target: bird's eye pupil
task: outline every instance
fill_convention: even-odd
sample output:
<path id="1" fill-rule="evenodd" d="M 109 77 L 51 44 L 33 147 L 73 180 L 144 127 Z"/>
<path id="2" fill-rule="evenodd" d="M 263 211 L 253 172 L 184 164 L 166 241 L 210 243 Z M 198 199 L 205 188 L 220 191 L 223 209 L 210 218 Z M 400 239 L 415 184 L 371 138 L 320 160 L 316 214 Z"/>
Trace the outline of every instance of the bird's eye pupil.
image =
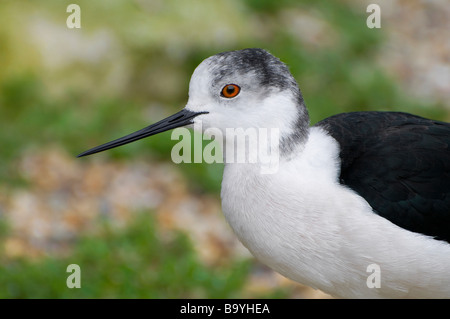
<path id="1" fill-rule="evenodd" d="M 237 85 L 233 84 L 229 84 L 224 86 L 221 92 L 221 96 L 227 98 L 233 98 L 233 97 L 237 96 L 240 91 L 240 87 Z"/>

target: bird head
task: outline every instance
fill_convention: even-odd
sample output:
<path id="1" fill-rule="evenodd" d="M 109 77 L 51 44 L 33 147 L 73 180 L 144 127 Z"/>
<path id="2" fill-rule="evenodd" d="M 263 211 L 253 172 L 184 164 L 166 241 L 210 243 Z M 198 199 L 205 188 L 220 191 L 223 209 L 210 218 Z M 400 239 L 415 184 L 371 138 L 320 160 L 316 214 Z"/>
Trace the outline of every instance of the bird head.
<path id="1" fill-rule="evenodd" d="M 189 98 L 185 108 L 171 116 L 136 132 L 81 153 L 78 157 L 92 154 L 122 145 L 181 126 L 188 126 L 199 127 L 202 132 L 211 128 L 221 131 L 226 137 L 226 129 L 271 128 L 279 128 L 282 147 L 289 148 L 294 138 L 299 139 L 306 138 L 309 119 L 303 100 L 302 95 L 295 80 L 284 63 L 263 49 L 245 49 L 241 50 L 225 52 L 217 54 L 206 59 L 196 68 L 191 78 L 189 88 Z"/>

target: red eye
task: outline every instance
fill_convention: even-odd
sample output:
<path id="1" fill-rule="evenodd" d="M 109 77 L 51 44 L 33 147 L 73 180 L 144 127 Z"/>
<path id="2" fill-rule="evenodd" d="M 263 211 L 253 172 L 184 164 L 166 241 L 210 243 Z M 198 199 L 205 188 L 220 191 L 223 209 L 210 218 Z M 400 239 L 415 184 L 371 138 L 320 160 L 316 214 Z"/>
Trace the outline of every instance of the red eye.
<path id="1" fill-rule="evenodd" d="M 227 98 L 232 98 L 238 95 L 240 91 L 240 87 L 234 84 L 229 84 L 224 86 L 221 92 L 221 96 Z"/>

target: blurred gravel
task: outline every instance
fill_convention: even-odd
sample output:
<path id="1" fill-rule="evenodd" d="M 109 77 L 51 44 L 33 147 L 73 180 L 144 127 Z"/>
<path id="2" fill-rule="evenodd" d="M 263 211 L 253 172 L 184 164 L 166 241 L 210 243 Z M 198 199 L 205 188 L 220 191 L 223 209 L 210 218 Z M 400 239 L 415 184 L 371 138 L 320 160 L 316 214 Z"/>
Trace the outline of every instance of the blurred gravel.
<path id="1" fill-rule="evenodd" d="M 377 62 L 400 84 L 401 88 L 415 98 L 441 103 L 445 107 L 450 109 L 450 3 L 446 0 L 383 0 L 375 1 L 365 0 L 358 5 L 367 7 L 368 3 L 376 3 L 380 5 L 381 11 L 381 29 L 387 36 L 387 41 L 377 54 Z"/>
<path id="2" fill-rule="evenodd" d="M 172 230 L 181 230 L 188 234 L 200 259 L 207 265 L 226 264 L 230 259 L 251 257 L 249 252 L 239 243 L 223 218 L 219 199 L 211 195 L 200 195 L 191 191 L 175 164 L 164 163 L 133 161 L 125 163 L 109 162 L 99 159 L 78 159 L 59 148 L 50 148 L 39 151 L 31 151 L 23 155 L 19 162 L 19 169 L 23 178 L 27 180 L 30 186 L 25 189 L 1 192 L 10 196 L 0 197 L 0 204 L 10 225 L 11 233 L 5 244 L 5 253 L 11 257 L 24 256 L 34 258 L 47 255 L 64 254 L 69 252 L 71 243 L 81 234 L 95 233 L 99 216 L 107 218 L 118 227 L 126 226 L 136 212 L 142 211 L 154 214 L 159 225 L 159 236 L 170 236 Z M 250 278 L 244 293 L 261 292 L 281 286 L 290 286 L 293 292 L 293 298 L 302 298 L 325 297 L 322 293 L 294 283 L 286 279 L 262 265 L 258 265 Z"/>

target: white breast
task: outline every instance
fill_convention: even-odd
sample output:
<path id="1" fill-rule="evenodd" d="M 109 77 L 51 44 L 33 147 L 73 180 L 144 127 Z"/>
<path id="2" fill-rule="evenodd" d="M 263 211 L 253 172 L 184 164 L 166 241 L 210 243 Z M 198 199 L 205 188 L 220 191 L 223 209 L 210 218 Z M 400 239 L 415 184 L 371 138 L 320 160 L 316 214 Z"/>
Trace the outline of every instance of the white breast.
<path id="1" fill-rule="evenodd" d="M 289 161 L 281 159 L 277 174 L 261 174 L 257 164 L 226 164 L 222 184 L 222 206 L 225 217 L 240 240 L 256 258 L 290 279 L 340 297 L 450 297 L 450 245 L 403 229 L 374 213 L 368 203 L 361 197 L 338 183 L 339 169 L 339 149 L 336 141 L 319 128 L 311 128 L 309 139 L 300 153 Z M 367 287 L 367 279 L 371 274 L 366 268 L 374 263 L 380 267 L 381 288 L 371 288 Z"/>

